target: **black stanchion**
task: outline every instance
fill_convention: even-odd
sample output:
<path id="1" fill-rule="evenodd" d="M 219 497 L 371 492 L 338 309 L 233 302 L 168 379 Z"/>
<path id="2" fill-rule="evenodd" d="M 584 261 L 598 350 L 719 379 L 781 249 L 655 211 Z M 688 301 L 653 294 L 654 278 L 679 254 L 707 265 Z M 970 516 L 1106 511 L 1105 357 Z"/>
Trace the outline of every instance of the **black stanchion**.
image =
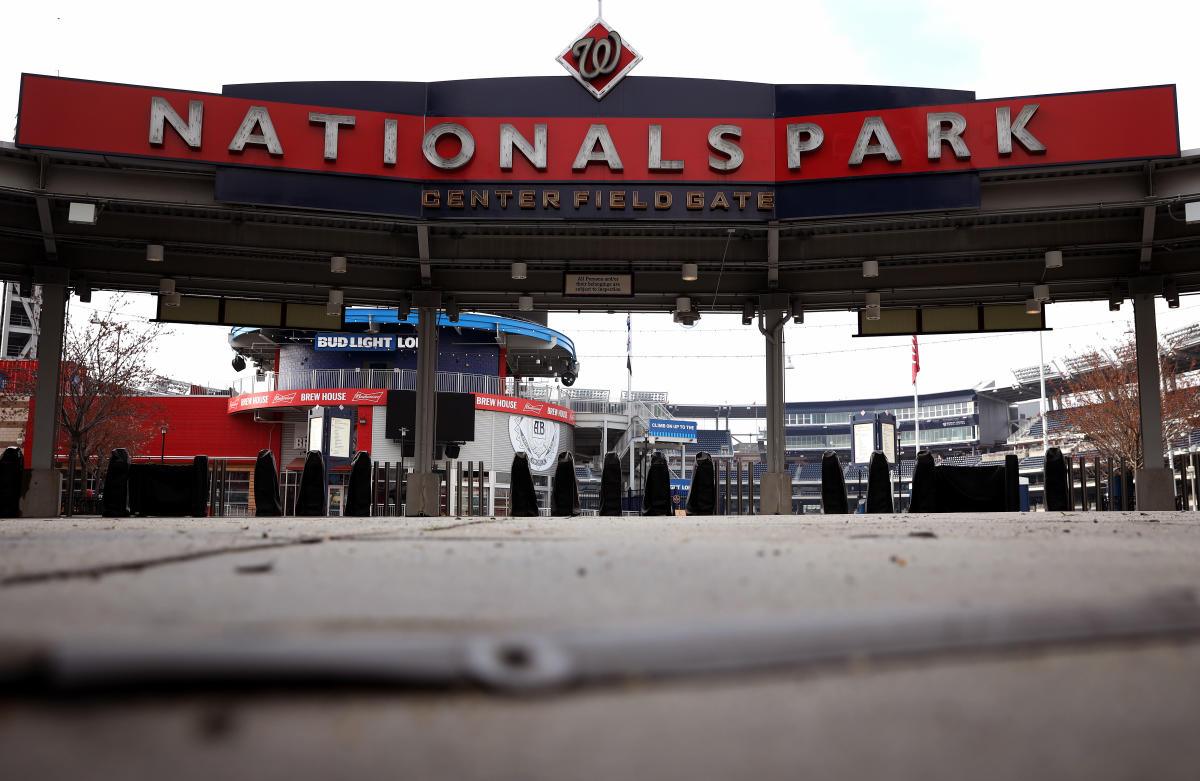
<path id="1" fill-rule="evenodd" d="M 255 499 L 256 509 L 255 513 L 257 517 L 276 517 L 283 515 L 283 507 L 280 495 L 279 474 L 273 450 L 265 449 L 259 452 L 255 464 Z"/>
<path id="2" fill-rule="evenodd" d="M 1068 481 L 1068 473 L 1066 461 L 1060 449 L 1056 447 L 1051 447 L 1046 452 L 1044 470 L 1044 481 L 1045 505 L 1047 511 L 1068 511 L 1072 510 L 1070 495 L 1070 487 Z"/>
<path id="3" fill-rule="evenodd" d="M 128 451 L 122 447 L 111 451 L 105 478 L 102 513 L 104 517 L 126 517 L 130 516 L 129 497 L 129 485 L 130 457 Z"/>
<path id="4" fill-rule="evenodd" d="M 346 488 L 346 501 L 344 515 L 351 517 L 363 517 L 371 515 L 371 459 L 369 451 L 358 451 L 353 458 Z"/>
<path id="5" fill-rule="evenodd" d="M 206 517 L 208 513 L 208 484 L 209 478 L 208 459 L 207 455 L 196 455 L 193 460 L 192 492 L 191 497 L 191 517 Z"/>
<path id="6" fill-rule="evenodd" d="M 843 469 L 842 465 L 834 451 L 826 451 L 822 458 L 821 486 L 822 510 L 824 514 L 846 514 L 850 512 Z"/>
<path id="7" fill-rule="evenodd" d="M 890 473 L 887 459 L 883 452 L 876 451 L 872 453 L 869 464 L 866 512 L 871 513 L 890 513 L 894 512 L 891 487 Z"/>
<path id="8" fill-rule="evenodd" d="M 716 473 L 713 462 L 709 453 L 702 451 L 696 454 L 694 467 L 685 510 L 688 515 L 712 515 L 716 512 L 717 496 Z"/>
<path id="9" fill-rule="evenodd" d="M 578 483 L 572 454 L 564 450 L 558 457 L 551 493 L 551 514 L 555 516 L 575 516 L 580 514 L 580 505 Z"/>
<path id="10" fill-rule="evenodd" d="M 309 517 L 323 516 L 327 515 L 328 499 L 328 492 L 323 454 L 320 450 L 309 450 L 306 456 L 300 481 L 297 498 L 295 515 Z"/>
<path id="11" fill-rule="evenodd" d="M 663 516 L 672 514 L 669 470 L 665 456 L 660 452 L 655 452 L 652 456 L 649 470 L 648 470 L 643 498 L 642 514 L 650 516 Z"/>
<path id="12" fill-rule="evenodd" d="M 511 469 L 510 480 L 510 515 L 514 517 L 534 517 L 539 515 L 539 509 L 532 475 L 529 465 L 527 453 L 517 452 L 514 456 Z"/>
<path id="13" fill-rule="evenodd" d="M 621 495 L 622 479 L 620 458 L 616 453 L 611 452 L 606 454 L 602 471 L 600 491 L 600 498 L 599 515 L 606 516 L 621 516 Z"/>
<path id="14" fill-rule="evenodd" d="M 0 457 L 0 517 L 9 518 L 21 517 L 20 502 L 22 492 L 25 466 L 22 448 L 18 446 L 8 446 Z"/>
<path id="15" fill-rule="evenodd" d="M 936 465 L 932 454 L 928 451 L 921 451 L 917 457 L 910 485 L 910 513 L 922 512 L 924 513 L 937 512 L 937 498 L 935 480 L 935 473 Z"/>

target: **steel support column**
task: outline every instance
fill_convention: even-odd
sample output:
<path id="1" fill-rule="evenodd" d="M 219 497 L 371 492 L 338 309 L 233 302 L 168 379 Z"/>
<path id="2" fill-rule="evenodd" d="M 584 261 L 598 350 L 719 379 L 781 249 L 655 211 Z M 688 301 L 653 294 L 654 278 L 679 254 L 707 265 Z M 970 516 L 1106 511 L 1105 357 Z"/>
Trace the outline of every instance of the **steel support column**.
<path id="1" fill-rule="evenodd" d="M 30 459 L 31 481 L 23 501 L 22 512 L 27 517 L 57 517 L 59 510 L 62 476 L 54 467 L 55 426 L 58 403 L 58 384 L 61 368 L 61 354 L 63 346 L 67 289 L 65 284 L 42 284 L 42 302 L 37 349 L 38 366 L 34 399 L 34 421 Z"/>
<path id="2" fill-rule="evenodd" d="M 440 502 L 438 496 L 438 476 L 433 472 L 436 414 L 436 381 L 438 352 L 437 327 L 437 307 L 421 306 L 418 310 L 418 324 L 417 367 L 414 430 L 414 467 L 409 479 L 409 489 L 407 493 L 406 516 L 424 515 L 433 516 L 440 514 Z"/>
<path id="3" fill-rule="evenodd" d="M 1172 469 L 1163 466 L 1164 447 L 1158 348 L 1154 293 L 1138 292 L 1133 295 L 1136 355 L 1138 374 L 1139 406 L 1143 465 L 1136 476 L 1136 505 L 1139 510 L 1174 510 L 1174 479 Z"/>
<path id="4" fill-rule="evenodd" d="M 766 408 L 767 440 L 766 445 L 767 469 L 760 482 L 760 509 L 763 514 L 791 514 L 791 476 L 787 469 L 786 460 L 784 337 L 784 327 L 790 318 L 785 297 L 783 307 L 767 299 L 771 297 L 763 296 L 763 310 L 759 317 L 759 327 L 765 338 L 766 348 Z"/>

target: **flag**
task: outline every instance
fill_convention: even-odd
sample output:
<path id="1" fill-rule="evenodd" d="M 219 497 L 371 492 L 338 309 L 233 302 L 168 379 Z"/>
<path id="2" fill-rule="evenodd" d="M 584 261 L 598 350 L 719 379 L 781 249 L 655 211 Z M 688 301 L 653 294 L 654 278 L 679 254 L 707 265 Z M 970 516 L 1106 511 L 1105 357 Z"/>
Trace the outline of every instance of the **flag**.
<path id="1" fill-rule="evenodd" d="M 631 313 L 627 313 L 627 372 L 632 375 L 631 356 L 631 346 L 632 342 L 631 337 Z"/>
<path id="2" fill-rule="evenodd" d="M 917 376 L 920 370 L 919 354 L 917 336 L 914 334 L 912 338 L 912 385 L 916 383 Z"/>

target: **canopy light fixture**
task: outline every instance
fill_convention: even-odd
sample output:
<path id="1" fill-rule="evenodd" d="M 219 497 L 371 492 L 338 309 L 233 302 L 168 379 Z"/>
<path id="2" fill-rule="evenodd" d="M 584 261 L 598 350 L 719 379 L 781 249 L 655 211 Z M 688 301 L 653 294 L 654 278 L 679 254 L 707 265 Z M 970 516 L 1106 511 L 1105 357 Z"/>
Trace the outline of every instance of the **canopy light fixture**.
<path id="1" fill-rule="evenodd" d="M 74 224 L 81 224 L 92 225 L 96 224 L 98 213 L 97 204 L 85 202 L 70 202 L 68 210 L 68 222 Z"/>
<path id="2" fill-rule="evenodd" d="M 146 250 L 146 259 L 150 262 L 162 262 L 164 259 L 164 246 L 160 244 L 148 244 Z"/>
<path id="3" fill-rule="evenodd" d="M 344 256 L 332 256 L 330 263 L 330 272 L 336 274 L 342 274 L 347 272 L 347 258 Z"/>
<path id="4" fill-rule="evenodd" d="M 332 316 L 340 316 L 342 313 L 342 309 L 344 302 L 344 291 L 337 289 L 331 289 L 328 294 L 327 307 L 327 315 Z"/>
<path id="5" fill-rule="evenodd" d="M 530 295 L 520 295 L 518 298 L 519 311 L 533 311 L 533 297 Z"/>
<path id="6" fill-rule="evenodd" d="M 164 306 L 169 307 L 179 307 L 181 302 L 181 295 L 178 291 L 161 296 Z"/>
<path id="7" fill-rule="evenodd" d="M 444 308 L 447 319 L 453 323 L 457 323 L 459 319 L 459 308 L 456 299 L 451 296 L 445 298 L 444 303 Z"/>
<path id="8" fill-rule="evenodd" d="M 804 320 L 804 312 L 802 303 L 799 297 L 793 297 L 790 301 L 790 310 L 793 322 L 796 324 L 803 324 Z"/>
<path id="9" fill-rule="evenodd" d="M 866 319 L 871 320 L 879 320 L 881 309 L 881 298 L 879 292 L 869 292 L 865 294 L 865 307 Z"/>
<path id="10" fill-rule="evenodd" d="M 692 299 L 686 296 L 681 296 L 676 298 L 676 305 L 673 317 L 674 322 L 678 323 L 686 327 L 692 327 L 700 318 L 700 313 L 693 308 Z"/>
<path id="11" fill-rule="evenodd" d="M 698 265 L 695 263 L 683 263 L 681 275 L 683 281 L 692 282 L 698 280 Z"/>
<path id="12" fill-rule="evenodd" d="M 1167 303 L 1169 308 L 1175 309 L 1179 308 L 1180 304 L 1176 281 L 1172 278 L 1164 279 L 1162 294 Z"/>
<path id="13" fill-rule="evenodd" d="M 1045 267 L 1048 269 L 1055 269 L 1063 267 L 1063 254 L 1061 250 L 1049 250 L 1045 252 Z"/>
<path id="14" fill-rule="evenodd" d="M 746 300 L 743 304 L 741 321 L 743 325 L 749 325 L 753 323 L 755 315 L 755 302 L 752 300 Z"/>
<path id="15" fill-rule="evenodd" d="M 401 293 L 397 299 L 397 314 L 398 322 L 405 322 L 408 318 L 411 312 L 411 296 L 407 293 Z"/>
<path id="16" fill-rule="evenodd" d="M 1124 291 L 1120 285 L 1114 285 L 1110 293 L 1109 300 L 1109 310 L 1113 312 L 1119 311 L 1125 297 Z"/>
<path id="17" fill-rule="evenodd" d="M 1036 315 L 1041 313 L 1042 309 L 1042 302 L 1036 298 L 1031 298 L 1026 301 L 1025 308 L 1026 314 L 1031 315 Z"/>
<path id="18" fill-rule="evenodd" d="M 1033 298 L 1041 302 L 1049 302 L 1050 298 L 1049 287 L 1047 284 L 1037 284 L 1033 286 Z"/>
<path id="19" fill-rule="evenodd" d="M 879 267 L 878 260 L 865 260 L 862 265 L 862 273 L 864 278 L 877 278 L 879 275 Z"/>
<path id="20" fill-rule="evenodd" d="M 80 280 L 75 283 L 74 287 L 76 295 L 82 303 L 90 303 L 92 299 L 92 290 L 89 282 L 84 280 Z"/>
<path id="21" fill-rule="evenodd" d="M 524 262 L 513 262 L 511 266 L 511 277 L 515 280 L 523 280 L 527 278 L 527 264 Z"/>
<path id="22" fill-rule="evenodd" d="M 175 292 L 175 280 L 170 278 L 161 278 L 159 286 L 159 294 L 167 295 Z"/>

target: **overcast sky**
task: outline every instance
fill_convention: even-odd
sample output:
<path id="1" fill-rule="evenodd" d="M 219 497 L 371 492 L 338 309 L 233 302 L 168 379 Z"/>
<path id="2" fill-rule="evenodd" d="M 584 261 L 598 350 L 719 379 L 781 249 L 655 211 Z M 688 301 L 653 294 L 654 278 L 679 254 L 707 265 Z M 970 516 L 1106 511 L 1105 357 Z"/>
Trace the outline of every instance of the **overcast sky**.
<path id="1" fill-rule="evenodd" d="M 981 3 L 941 0 L 898 2 L 796 2 L 680 0 L 606 0 L 603 16 L 645 56 L 634 75 L 715 78 L 780 83 L 884 84 L 971 89 L 981 98 L 1177 83 L 1182 147 L 1200 147 L 1200 75 L 1194 51 L 1200 13 L 1194 1 Z M 10 3 L 2 15 L 6 35 L 0 50 L 0 117 L 0 138 L 11 141 L 22 71 L 219 93 L 225 83 L 306 80 L 431 80 L 564 74 L 555 57 L 596 14 L 596 3 L 582 0 L 411 2 L 167 3 L 93 2 Z M 634 388 L 668 391 L 675 401 L 761 403 L 765 397 L 762 338 L 736 316 L 705 316 L 694 329 L 682 329 L 665 316 L 633 315 Z M 787 330 L 787 399 L 806 400 L 910 393 L 908 338 L 854 339 L 852 313 L 827 313 Z M 988 380 L 1011 382 L 1010 369 L 1037 364 L 1038 336 L 1019 334 L 923 338 L 921 390 L 963 389 Z M 552 315 L 551 324 L 574 339 L 583 365 L 578 387 L 625 388 L 625 316 Z M 163 374 L 220 386 L 233 376 L 225 329 L 178 326 L 158 355 Z M 1130 305 L 1114 316 L 1101 304 L 1048 307 L 1047 360 L 1121 337 L 1129 328 Z M 1181 310 L 1160 309 L 1160 329 L 1168 330 L 1200 320 L 1197 300 L 1184 297 Z M 130 317 L 153 316 L 152 298 L 130 302 Z"/>

